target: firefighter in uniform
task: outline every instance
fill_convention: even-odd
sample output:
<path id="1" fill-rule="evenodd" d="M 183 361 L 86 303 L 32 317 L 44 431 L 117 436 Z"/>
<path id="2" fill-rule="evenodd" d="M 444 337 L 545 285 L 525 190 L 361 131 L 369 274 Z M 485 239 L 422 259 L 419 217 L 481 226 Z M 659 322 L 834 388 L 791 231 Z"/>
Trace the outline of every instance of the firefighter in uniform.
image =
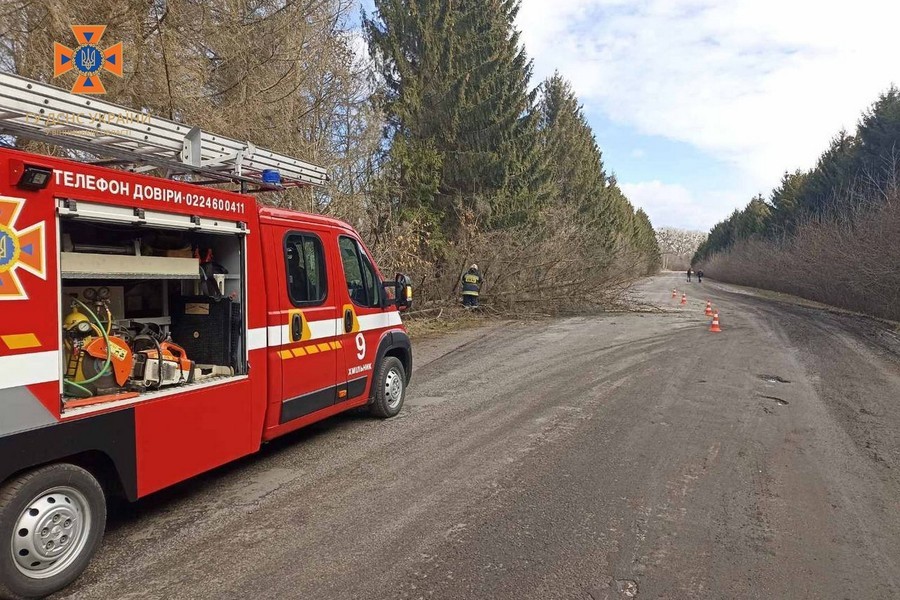
<path id="1" fill-rule="evenodd" d="M 482 282 L 482 278 L 477 266 L 477 264 L 472 264 L 469 269 L 462 277 L 462 295 L 463 305 L 467 307 L 477 307 L 479 293 Z"/>

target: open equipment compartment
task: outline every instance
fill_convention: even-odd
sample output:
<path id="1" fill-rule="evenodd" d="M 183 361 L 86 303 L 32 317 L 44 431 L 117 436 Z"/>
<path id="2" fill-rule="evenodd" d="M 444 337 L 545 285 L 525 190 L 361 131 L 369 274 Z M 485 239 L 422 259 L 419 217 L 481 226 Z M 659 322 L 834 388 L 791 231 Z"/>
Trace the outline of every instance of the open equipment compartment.
<path id="1" fill-rule="evenodd" d="M 113 402 L 143 400 L 198 385 L 211 385 L 247 373 L 245 261 L 246 230 L 241 223 L 218 220 L 200 224 L 189 217 L 149 211 L 123 211 L 118 207 L 61 199 L 58 203 L 60 241 L 63 411 L 106 405 Z"/>

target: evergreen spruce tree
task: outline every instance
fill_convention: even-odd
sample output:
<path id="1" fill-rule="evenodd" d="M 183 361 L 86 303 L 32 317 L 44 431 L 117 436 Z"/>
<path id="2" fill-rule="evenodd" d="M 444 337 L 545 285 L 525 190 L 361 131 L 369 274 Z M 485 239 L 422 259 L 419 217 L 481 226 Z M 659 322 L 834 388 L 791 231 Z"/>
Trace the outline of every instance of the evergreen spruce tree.
<path id="1" fill-rule="evenodd" d="M 539 142 L 534 104 L 536 91 L 529 89 L 532 68 L 513 24 L 518 10 L 518 0 L 489 0 L 482 2 L 462 2 L 450 0 L 376 0 L 377 17 L 364 20 L 370 47 L 384 84 L 384 106 L 388 121 L 389 154 L 400 191 L 414 195 L 416 205 L 428 208 L 438 214 L 445 231 L 454 231 L 460 211 L 472 211 L 491 227 L 502 227 L 528 221 L 546 194 L 546 167 Z"/>
<path id="2" fill-rule="evenodd" d="M 543 92 L 539 106 L 539 125 L 541 129 L 544 149 L 548 162 L 552 199 L 553 204 L 571 205 L 591 221 L 599 217 L 601 201 L 607 183 L 600 150 L 570 84 L 557 73 L 543 83 Z"/>
<path id="3" fill-rule="evenodd" d="M 472 208 L 480 208 L 477 202 L 486 199 L 490 212 L 489 222 L 494 228 L 528 222 L 546 195 L 547 169 L 537 130 L 537 113 L 534 107 L 537 90 L 529 89 L 532 69 L 514 24 L 519 7 L 519 0 L 486 0 L 481 2 L 461 2 L 457 24 L 457 34 L 461 50 L 457 55 L 457 70 L 464 82 L 460 97 L 458 129 L 448 145 L 454 157 L 447 160 L 441 193 Z"/>
<path id="4" fill-rule="evenodd" d="M 615 258 L 617 250 L 630 249 L 646 259 L 648 269 L 652 269 L 659 257 L 659 252 L 654 231 L 645 212 L 636 212 L 617 184 L 615 176 L 606 176 L 601 151 L 571 85 L 557 73 L 544 82 L 539 106 L 539 125 L 550 174 L 551 206 L 570 207 L 574 209 L 580 221 L 590 232 L 589 244 L 593 248 L 592 259 L 604 261 L 596 267 L 609 266 Z"/>
<path id="5" fill-rule="evenodd" d="M 431 224 L 431 249 L 439 239 L 450 242 L 466 239 L 473 218 L 481 230 L 496 230 L 541 224 L 548 208 L 564 208 L 566 216 L 574 214 L 578 222 L 565 231 L 542 227 L 529 232 L 550 237 L 558 233 L 582 236 L 570 251 L 597 269 L 612 268 L 621 251 L 636 252 L 653 270 L 659 255 L 652 226 L 644 213 L 637 215 L 613 177 L 606 174 L 600 150 L 571 86 L 558 73 L 545 82 L 538 101 L 539 88 L 531 88 L 532 67 L 514 25 L 520 0 L 375 0 L 376 15 L 364 19 L 371 54 L 377 66 L 383 107 L 387 121 L 381 191 L 404 213 Z M 441 252 L 434 255 L 438 269 L 444 268 Z"/>
<path id="6" fill-rule="evenodd" d="M 452 81 L 453 53 L 457 47 L 452 36 L 454 14 L 449 3 L 435 0 L 375 0 L 377 18 L 363 18 L 371 56 L 378 67 L 379 87 L 378 94 L 386 120 L 385 135 L 388 145 L 380 189 L 405 217 L 423 217 L 436 231 L 442 218 L 435 197 L 441 184 L 444 153 L 440 143 L 442 137 L 453 133 L 459 83 Z"/>
<path id="7" fill-rule="evenodd" d="M 780 185 L 771 192 L 771 208 L 767 224 L 767 234 L 771 237 L 775 237 L 789 231 L 793 231 L 797 221 L 799 204 L 807 176 L 803 171 L 798 170 L 793 173 L 784 173 Z"/>
<path id="8" fill-rule="evenodd" d="M 643 264 L 643 274 L 649 274 L 655 272 L 659 265 L 660 259 L 660 252 L 656 235 L 653 227 L 648 216 L 641 208 L 634 213 L 632 243 L 634 248 L 642 260 Z"/>
<path id="9" fill-rule="evenodd" d="M 602 224 L 603 228 L 612 235 L 618 234 L 620 241 L 630 245 L 633 221 L 635 214 L 634 208 L 618 185 L 616 176 L 613 174 L 608 178 L 607 185 L 601 198 L 601 211 L 604 216 Z"/>

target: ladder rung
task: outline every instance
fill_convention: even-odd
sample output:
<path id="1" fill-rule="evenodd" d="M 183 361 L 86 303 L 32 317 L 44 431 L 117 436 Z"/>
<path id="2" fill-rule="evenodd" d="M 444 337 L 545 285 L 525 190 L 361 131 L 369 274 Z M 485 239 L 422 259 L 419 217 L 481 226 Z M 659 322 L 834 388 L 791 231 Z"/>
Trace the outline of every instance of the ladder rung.
<path id="1" fill-rule="evenodd" d="M 319 185 L 327 181 L 327 173 L 322 167 L 285 155 L 253 146 L 246 142 L 195 130 L 187 125 L 152 116 L 95 98 L 77 95 L 52 86 L 13 75 L 0 73 L 0 130 L 24 137 L 54 137 L 52 144 L 105 154 L 115 149 L 116 160 L 127 160 L 125 153 L 132 153 L 135 162 L 145 162 L 149 156 L 164 158 L 168 165 L 181 163 L 180 172 L 213 172 L 224 175 L 229 172 L 230 180 L 255 183 L 266 187 L 258 176 L 266 169 L 277 169 L 285 185 L 313 184 Z M 189 155 L 185 149 L 193 150 L 192 165 L 185 162 Z M 97 137 L 81 135 L 86 132 L 94 133 Z M 74 132 L 71 136 L 61 134 L 68 131 Z"/>
<path id="2" fill-rule="evenodd" d="M 259 188 L 253 191 L 264 191 L 280 189 L 279 187 L 266 184 L 255 178 L 232 173 L 225 174 L 209 170 L 202 167 L 194 167 L 180 162 L 174 158 L 151 154 L 140 155 L 131 150 L 114 146 L 102 146 L 104 155 L 120 159 L 120 163 L 130 165 L 139 164 L 154 165 L 131 170 L 142 172 L 156 168 L 161 168 L 172 174 L 188 174 L 205 177 L 220 183 L 237 183 L 254 185 Z M 9 135 L 18 136 L 54 145 L 61 145 L 60 136 L 56 135 L 44 134 L 39 131 L 25 128 L 15 122 L 0 123 L 0 132 Z M 64 147 L 95 155 L 99 149 L 91 142 L 76 138 L 65 139 Z"/>
<path id="3" fill-rule="evenodd" d="M 99 137 L 96 137 L 91 140 L 94 143 L 99 145 L 112 144 L 110 145 L 118 144 L 122 144 L 127 143 L 120 138 L 113 136 L 103 136 Z"/>

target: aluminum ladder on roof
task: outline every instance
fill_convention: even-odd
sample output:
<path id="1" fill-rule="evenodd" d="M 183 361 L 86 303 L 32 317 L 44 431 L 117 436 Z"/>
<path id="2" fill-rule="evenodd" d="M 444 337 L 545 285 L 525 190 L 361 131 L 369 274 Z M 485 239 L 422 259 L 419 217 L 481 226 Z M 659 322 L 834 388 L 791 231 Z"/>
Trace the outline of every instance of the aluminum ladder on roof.
<path id="1" fill-rule="evenodd" d="M 107 158 L 107 163 L 126 165 L 139 172 L 161 168 L 168 176 L 190 174 L 207 180 L 198 183 L 219 183 L 230 182 L 259 186 L 255 191 L 274 190 L 292 186 L 324 184 L 328 179 L 326 169 L 304 161 L 257 147 L 250 143 L 204 132 L 197 128 L 100 100 L 95 97 L 75 94 L 50 85 L 5 73 L 0 73 L 0 133 L 39 141 Z M 263 182 L 263 171 L 276 170 L 280 175 L 281 185 Z"/>

